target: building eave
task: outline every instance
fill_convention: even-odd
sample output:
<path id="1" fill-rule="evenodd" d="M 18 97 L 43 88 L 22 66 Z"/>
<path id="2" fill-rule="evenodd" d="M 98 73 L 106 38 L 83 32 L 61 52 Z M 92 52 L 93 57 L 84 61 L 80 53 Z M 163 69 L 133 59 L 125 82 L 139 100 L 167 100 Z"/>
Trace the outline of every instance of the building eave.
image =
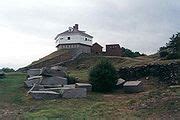
<path id="1" fill-rule="evenodd" d="M 58 47 L 60 45 L 73 45 L 77 44 L 86 46 L 91 47 L 93 46 L 81 43 L 67 43 L 65 44 L 59 44 L 55 47 Z"/>

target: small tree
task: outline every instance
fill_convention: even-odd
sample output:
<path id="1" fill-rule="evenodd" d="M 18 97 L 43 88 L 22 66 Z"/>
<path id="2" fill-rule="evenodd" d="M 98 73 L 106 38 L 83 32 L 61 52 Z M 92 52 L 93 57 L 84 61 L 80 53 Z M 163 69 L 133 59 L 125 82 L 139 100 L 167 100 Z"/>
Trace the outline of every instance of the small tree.
<path id="1" fill-rule="evenodd" d="M 171 37 L 169 42 L 165 44 L 167 45 L 165 46 L 164 46 L 159 49 L 159 53 L 161 58 L 170 59 L 179 59 L 180 57 L 180 46 L 179 48 L 180 44 L 180 33 L 175 34 L 177 35 L 172 34 L 174 35 Z"/>
<path id="2" fill-rule="evenodd" d="M 97 65 L 92 68 L 89 75 L 89 79 L 92 85 L 93 89 L 93 91 L 102 92 L 107 92 L 112 91 L 115 86 L 117 82 L 117 73 L 115 69 L 111 63 L 106 59 L 102 59 Z"/>

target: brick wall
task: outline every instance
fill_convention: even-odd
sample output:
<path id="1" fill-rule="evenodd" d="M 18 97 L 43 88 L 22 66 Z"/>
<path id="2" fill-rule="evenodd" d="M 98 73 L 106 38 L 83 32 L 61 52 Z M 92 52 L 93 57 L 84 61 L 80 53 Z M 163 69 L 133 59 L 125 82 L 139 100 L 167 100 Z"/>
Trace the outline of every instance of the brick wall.
<path id="1" fill-rule="evenodd" d="M 94 54 L 102 54 L 102 49 L 103 47 L 97 43 L 93 44 L 93 45 L 91 49 L 91 52 Z"/>
<path id="2" fill-rule="evenodd" d="M 121 49 L 119 44 L 114 44 L 110 45 L 106 45 L 106 55 L 111 56 L 122 56 L 122 49 Z"/>

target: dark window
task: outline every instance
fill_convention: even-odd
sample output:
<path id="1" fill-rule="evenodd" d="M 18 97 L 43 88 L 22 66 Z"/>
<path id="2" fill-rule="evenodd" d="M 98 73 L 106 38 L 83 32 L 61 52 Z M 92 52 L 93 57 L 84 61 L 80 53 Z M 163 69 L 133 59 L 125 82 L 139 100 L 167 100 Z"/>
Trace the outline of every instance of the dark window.
<path id="1" fill-rule="evenodd" d="M 68 40 L 70 40 L 70 37 L 68 37 Z"/>
<path id="2" fill-rule="evenodd" d="M 86 41 L 89 39 L 85 38 L 85 42 Z"/>

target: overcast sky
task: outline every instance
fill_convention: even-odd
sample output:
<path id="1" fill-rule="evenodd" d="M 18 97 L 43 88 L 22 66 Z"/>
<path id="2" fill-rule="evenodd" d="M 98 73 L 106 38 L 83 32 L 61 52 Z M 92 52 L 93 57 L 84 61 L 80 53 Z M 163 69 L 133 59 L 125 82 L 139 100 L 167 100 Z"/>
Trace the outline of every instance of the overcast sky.
<path id="1" fill-rule="evenodd" d="M 122 46 L 130 49 L 134 51 L 138 51 L 142 53 L 151 54 L 156 52 L 160 46 L 164 45 L 168 40 L 169 37 L 180 30 L 180 0 L 0 0 L 0 68 L 5 67 L 11 67 L 16 69 L 25 66 L 38 59 L 56 50 L 54 38 L 58 33 L 65 31 L 68 27 L 78 23 L 80 30 L 84 30 L 90 35 L 94 36 L 93 42 L 97 42 L 104 46 L 111 43 L 118 43 Z"/>

